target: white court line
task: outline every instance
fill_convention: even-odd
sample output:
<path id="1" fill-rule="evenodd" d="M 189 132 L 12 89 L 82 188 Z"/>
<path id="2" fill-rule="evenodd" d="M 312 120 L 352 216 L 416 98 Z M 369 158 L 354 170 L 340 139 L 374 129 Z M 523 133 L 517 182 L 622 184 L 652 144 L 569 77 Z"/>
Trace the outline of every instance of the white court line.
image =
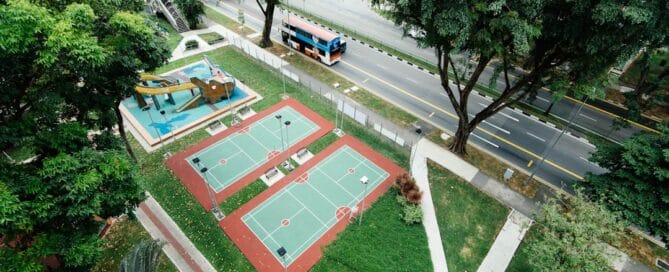
<path id="1" fill-rule="evenodd" d="M 333 207 L 337 208 L 340 206 L 338 206 L 334 203 L 328 198 L 324 195 L 317 189 L 314 186 L 309 183 L 311 182 L 306 182 L 311 188 L 319 194 L 330 203 Z"/>
<path id="2" fill-rule="evenodd" d="M 322 223 L 323 226 L 327 226 L 314 212 L 310 209 L 300 200 L 294 195 L 289 191 L 291 190 L 287 190 L 286 192 L 305 208 L 308 212 L 312 214 L 318 221 Z"/>
<path id="3" fill-rule="evenodd" d="M 526 134 L 530 136 L 543 142 L 546 142 L 546 140 L 529 132 L 526 132 Z"/>
<path id="4" fill-rule="evenodd" d="M 470 134 L 478 138 L 484 142 L 485 142 L 495 147 L 495 148 L 499 148 L 499 146 L 491 142 L 490 141 L 479 136 L 474 133 L 472 133 Z"/>
<path id="5" fill-rule="evenodd" d="M 300 209 L 295 213 L 286 219 L 288 219 L 290 225 L 290 221 L 298 215 L 303 211 L 306 209 L 303 207 Z M 279 226 L 275 228 L 272 232 L 268 234 L 268 236 L 272 236 L 274 233 L 280 229 L 286 227 L 282 225 L 280 221 L 280 223 Z"/>
<path id="6" fill-rule="evenodd" d="M 233 158 L 241 154 L 243 154 L 244 153 L 240 151 L 240 152 L 235 153 L 227 157 L 224 157 L 220 158 L 217 164 L 208 169 L 211 170 L 212 170 L 218 167 L 224 166 L 220 162 L 221 159 L 225 159 L 226 161 L 226 162 L 231 160 Z"/>
<path id="7" fill-rule="evenodd" d="M 585 115 L 581 113 L 579 113 L 579 115 L 592 121 L 597 122 L 597 120 L 589 116 Z"/>
<path id="8" fill-rule="evenodd" d="M 497 112 L 500 114 L 516 122 L 519 122 L 519 119 L 518 119 L 500 111 L 501 112 Z"/>
<path id="9" fill-rule="evenodd" d="M 274 195 L 270 198 L 259 204 L 260 205 L 256 206 L 261 208 L 257 210 L 253 210 L 245 215 L 245 217 L 248 216 L 254 216 L 258 213 L 265 209 L 267 206 L 271 205 L 271 204 L 282 196 L 286 194 L 287 186 L 286 189 L 285 189 L 279 193 Z"/>
<path id="10" fill-rule="evenodd" d="M 510 135 L 510 131 L 507 130 L 493 124 L 484 120 L 483 123 L 485 123 L 498 130 L 502 132 Z"/>
<path id="11" fill-rule="evenodd" d="M 269 233 L 259 221 L 254 217 L 250 218 L 257 223 L 256 224 L 266 233 Z M 278 245 L 281 245 L 271 236 L 267 236 L 264 238 L 259 240 L 263 241 L 267 238 L 269 237 L 271 239 Z M 260 238 L 257 234 L 255 235 L 259 238 Z"/>
<path id="12" fill-rule="evenodd" d="M 388 175 L 388 173 L 384 170 L 365 157 L 360 154 L 356 151 L 352 149 L 347 146 L 347 148 L 343 150 L 346 153 L 350 156 L 351 156 L 358 160 L 358 162 L 362 162 L 364 163 L 368 162 L 372 164 L 374 167 L 370 167 L 372 171 L 376 174 L 380 176 Z M 377 169 L 379 169 L 383 171 L 382 173 L 378 172 Z M 351 150 L 356 153 L 353 153 L 349 152 L 349 150 Z M 359 159 L 361 158 L 365 159 L 363 160 Z M 355 158 L 357 156 L 358 158 Z"/>
<path id="13" fill-rule="evenodd" d="M 343 175 L 339 178 L 341 179 L 334 179 L 334 178 L 330 176 L 322 170 L 320 169 L 316 169 L 332 181 L 339 187 L 343 190 L 349 194 L 349 196 L 354 197 L 355 197 L 353 194 L 339 184 L 339 181 L 345 177 L 347 175 Z"/>

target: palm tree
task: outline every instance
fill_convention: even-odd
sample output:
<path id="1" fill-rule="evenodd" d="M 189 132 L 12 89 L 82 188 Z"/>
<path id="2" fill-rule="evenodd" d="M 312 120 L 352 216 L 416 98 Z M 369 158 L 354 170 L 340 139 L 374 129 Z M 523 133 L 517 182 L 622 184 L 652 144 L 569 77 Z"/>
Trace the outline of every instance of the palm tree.
<path id="1" fill-rule="evenodd" d="M 156 240 L 143 240 L 130 251 L 123 259 L 118 270 L 121 272 L 152 272 L 157 271 L 158 261 L 162 248 L 165 243 L 164 241 Z"/>

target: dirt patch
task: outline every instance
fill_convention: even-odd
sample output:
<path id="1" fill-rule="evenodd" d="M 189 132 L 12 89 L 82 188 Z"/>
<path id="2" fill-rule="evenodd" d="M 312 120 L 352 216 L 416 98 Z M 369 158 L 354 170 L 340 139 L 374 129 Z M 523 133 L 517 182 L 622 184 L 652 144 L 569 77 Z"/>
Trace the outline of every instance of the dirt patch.
<path id="1" fill-rule="evenodd" d="M 659 258 L 669 262 L 669 250 L 662 248 L 643 238 L 627 230 L 619 242 L 614 244 L 613 245 L 632 257 L 632 258 L 641 262 L 650 267 L 655 267 L 655 261 Z"/>

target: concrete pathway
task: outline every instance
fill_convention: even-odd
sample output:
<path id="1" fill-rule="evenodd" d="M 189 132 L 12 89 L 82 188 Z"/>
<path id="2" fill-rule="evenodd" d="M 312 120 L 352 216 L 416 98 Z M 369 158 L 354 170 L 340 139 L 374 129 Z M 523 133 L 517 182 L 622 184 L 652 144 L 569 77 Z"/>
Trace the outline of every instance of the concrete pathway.
<path id="1" fill-rule="evenodd" d="M 148 199 L 141 203 L 136 212 L 137 217 L 139 221 L 149 233 L 153 239 L 159 239 L 168 243 L 162 249 L 168 257 L 175 265 L 179 271 L 188 272 L 186 271 L 201 272 L 217 271 L 214 268 L 185 235 L 154 198 L 149 195 Z"/>
<path id="2" fill-rule="evenodd" d="M 496 239 L 482 263 L 477 270 L 479 272 L 501 272 L 505 271 L 532 222 L 530 218 L 514 210 L 512 210 Z"/>
<path id="3" fill-rule="evenodd" d="M 448 270 L 446 259 L 441 236 L 432 199 L 431 192 L 429 185 L 427 159 L 422 152 L 418 152 L 417 147 L 412 150 L 411 172 L 423 194 L 421 202 L 421 206 L 423 211 L 423 226 L 424 226 L 428 241 L 428 245 L 434 270 L 440 272 L 442 271 L 447 272 Z"/>
<path id="4" fill-rule="evenodd" d="M 530 199 L 512 190 L 507 186 L 481 172 L 477 168 L 440 146 L 424 138 L 417 143 L 416 150 L 412 164 L 412 170 L 417 181 L 425 192 L 424 200 L 427 194 L 432 202 L 429 193 L 429 183 L 420 183 L 420 180 L 427 180 L 420 171 L 427 166 L 424 161 L 430 159 L 460 177 L 469 182 L 474 186 L 514 210 L 511 214 L 480 267 L 478 271 L 504 271 L 510 262 L 525 234 L 528 227 L 523 227 L 531 222 L 531 216 L 540 209 L 539 199 Z M 619 250 L 609 246 L 607 252 L 609 256 L 611 266 L 615 271 L 630 272 L 637 272 L 654 271 L 634 260 Z M 425 226 L 429 244 L 431 239 L 438 239 L 441 245 L 440 235 L 437 228 Z M 432 215 L 424 208 L 424 221 L 435 220 L 428 217 L 435 217 L 432 205 L 428 205 L 432 208 Z M 435 263 L 435 257 L 432 258 Z"/>

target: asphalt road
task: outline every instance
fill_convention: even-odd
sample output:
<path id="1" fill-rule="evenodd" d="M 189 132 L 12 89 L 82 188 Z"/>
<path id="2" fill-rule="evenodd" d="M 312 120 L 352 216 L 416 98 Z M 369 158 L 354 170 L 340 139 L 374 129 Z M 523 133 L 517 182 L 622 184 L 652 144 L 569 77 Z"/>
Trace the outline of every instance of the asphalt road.
<path id="1" fill-rule="evenodd" d="M 404 52 L 426 60 L 436 65 L 437 61 L 433 48 L 420 48 L 415 40 L 409 37 L 403 37 L 403 30 L 372 10 L 368 1 L 352 0 L 338 0 L 336 1 L 312 1 L 308 3 L 301 1 L 289 1 L 289 4 L 342 26 L 356 31 L 365 36 L 376 40 Z M 631 126 L 617 130 L 611 130 L 613 122 L 618 117 L 590 105 L 586 105 L 574 119 L 572 124 L 585 130 L 589 130 L 615 141 L 621 141 L 638 132 L 645 130 L 644 128 L 635 124 Z M 578 107 L 581 103 L 570 98 L 563 98 L 555 104 L 551 110 L 552 115 L 567 121 L 573 109 Z M 533 101 L 526 102 L 542 110 L 548 109 L 552 99 L 551 93 L 544 89 L 539 92 L 537 98 Z M 488 67 L 477 82 L 488 87 L 493 71 L 493 67 Z M 504 88 L 505 84 L 500 75 L 496 83 L 496 87 L 499 91 Z M 519 75 L 524 72 L 516 69 L 512 74 L 511 82 L 515 80 L 515 75 Z"/>
<path id="2" fill-rule="evenodd" d="M 556 186 L 567 189 L 565 185 L 573 184 L 573 180 L 590 172 L 601 173 L 605 170 L 586 160 L 595 147 L 566 133 L 555 143 L 560 133 L 559 130 L 532 117 L 511 109 L 506 109 L 482 123 L 472 135 L 470 141 L 520 168 L 524 168 L 530 171 L 535 170 L 525 167 L 530 160 L 534 160 L 535 168 L 542 156 L 548 154 L 546 162 L 536 169 L 538 176 Z M 428 122 L 444 130 L 455 131 L 457 126 L 457 119 L 447 98 L 441 88 L 438 77 L 425 72 L 358 42 L 348 40 L 348 51 L 344 56 L 343 61 L 330 68 L 359 85 Z M 237 9 L 241 7 L 246 13 L 246 25 L 257 30 L 262 28 L 261 14 L 255 2 L 247 1 L 240 6 L 235 4 L 222 4 L 218 10 L 233 19 L 237 17 Z M 479 111 L 491 101 L 478 95 L 470 97 L 470 108 L 472 114 Z M 276 25 L 284 15 L 278 10 L 275 16 Z M 280 33 L 276 32 L 272 34 L 278 41 Z M 550 148 L 554 143 L 556 148 Z"/>

